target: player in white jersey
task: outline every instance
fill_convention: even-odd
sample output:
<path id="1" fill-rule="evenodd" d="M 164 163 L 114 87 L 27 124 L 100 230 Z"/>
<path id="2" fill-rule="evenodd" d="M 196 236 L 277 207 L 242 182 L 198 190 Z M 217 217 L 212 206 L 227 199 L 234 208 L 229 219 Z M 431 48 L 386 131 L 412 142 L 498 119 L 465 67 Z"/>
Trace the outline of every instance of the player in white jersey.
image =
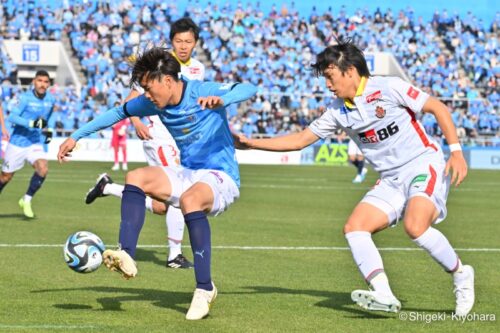
<path id="1" fill-rule="evenodd" d="M 135 117 L 130 118 L 136 130 L 137 135 L 143 142 L 143 147 L 146 159 L 150 166 L 178 166 L 180 162 L 180 152 L 174 140 L 157 115 L 148 117 L 149 124 L 145 126 L 139 118 Z M 199 27 L 189 18 L 181 18 L 171 25 L 170 38 L 173 49 L 172 55 L 181 63 L 181 74 L 185 79 L 194 80 L 204 80 L 205 66 L 199 61 L 191 57 L 199 37 Z M 166 222 L 168 235 L 169 251 L 166 266 L 172 268 L 190 268 L 194 266 L 187 260 L 182 253 L 181 248 L 185 225 L 183 216 L 179 208 L 171 207 L 165 212 L 165 205 L 157 202 L 148 197 L 146 203 L 148 210 L 160 215 L 166 214 Z M 114 183 L 107 174 L 102 174 L 98 178 L 95 186 L 87 193 L 86 202 L 91 203 L 98 197 L 111 194 L 117 197 L 122 197 L 123 185 Z M 125 101 L 129 101 L 145 92 L 140 86 L 135 85 Z"/>
<path id="2" fill-rule="evenodd" d="M 438 100 L 399 78 L 370 76 L 362 51 L 349 41 L 340 40 L 338 45 L 328 47 L 317 56 L 317 61 L 313 68 L 316 74 L 325 76 L 327 88 L 338 97 L 327 111 L 302 132 L 269 139 L 250 139 L 240 136 L 239 144 L 250 148 L 273 151 L 299 150 L 342 129 L 358 144 L 366 159 L 381 176 L 374 188 L 370 190 L 352 212 L 344 228 L 344 233 L 356 263 L 364 278 L 373 290 L 357 290 L 352 292 L 351 298 L 364 309 L 396 312 L 400 310 L 401 305 L 391 290 L 380 255 L 372 239 L 372 234 L 404 220 L 405 231 L 416 244 L 425 250 L 453 277 L 455 289 L 457 315 L 464 316 L 470 312 L 474 303 L 474 271 L 471 266 L 463 264 L 445 236 L 431 225 L 442 221 L 446 216 L 446 201 L 450 182 L 458 186 L 464 179 L 467 173 L 467 167 L 450 114 L 446 106 Z M 416 112 L 426 112 L 434 115 L 450 147 L 450 158 L 446 163 L 440 146 L 429 137 L 416 119 Z"/>

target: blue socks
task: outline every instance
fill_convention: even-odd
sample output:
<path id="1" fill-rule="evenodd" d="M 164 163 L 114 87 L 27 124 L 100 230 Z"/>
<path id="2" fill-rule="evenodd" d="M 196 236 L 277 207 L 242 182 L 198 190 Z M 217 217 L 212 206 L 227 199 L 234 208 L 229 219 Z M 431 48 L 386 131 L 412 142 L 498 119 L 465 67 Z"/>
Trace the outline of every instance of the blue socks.
<path id="1" fill-rule="evenodd" d="M 204 289 L 209 291 L 213 290 L 213 287 L 211 279 L 211 237 L 210 226 L 206 214 L 201 211 L 196 211 L 184 215 L 185 222 L 188 228 L 192 251 L 193 252 L 195 276 L 197 285 L 196 288 Z"/>
<path id="2" fill-rule="evenodd" d="M 364 167 L 364 160 L 354 160 L 353 162 L 352 160 L 352 164 L 357 168 L 357 173 L 360 174 L 361 174 Z"/>
<path id="3" fill-rule="evenodd" d="M 133 258 L 135 258 L 135 254 L 140 232 L 143 226 L 145 218 L 145 201 L 146 197 L 144 191 L 137 186 L 126 184 L 124 187 L 121 205 L 121 220 L 119 236 L 119 242 L 121 249 L 125 251 Z"/>
<path id="4" fill-rule="evenodd" d="M 26 194 L 30 196 L 34 196 L 34 195 L 41 187 L 45 179 L 46 178 L 39 175 L 35 172 L 32 177 L 27 191 Z"/>
<path id="5" fill-rule="evenodd" d="M 0 182 L 0 194 L 7 183 L 4 183 Z"/>

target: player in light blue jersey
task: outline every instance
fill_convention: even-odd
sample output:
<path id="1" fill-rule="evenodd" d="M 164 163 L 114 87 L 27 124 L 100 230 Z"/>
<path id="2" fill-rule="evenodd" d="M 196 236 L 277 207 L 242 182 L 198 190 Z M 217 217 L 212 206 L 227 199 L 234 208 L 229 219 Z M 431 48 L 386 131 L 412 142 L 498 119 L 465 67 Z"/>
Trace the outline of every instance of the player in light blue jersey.
<path id="1" fill-rule="evenodd" d="M 107 267 L 120 273 L 126 278 L 132 278 L 138 273 L 134 260 L 138 237 L 145 219 L 145 199 L 147 195 L 164 204 L 181 208 L 188 229 L 194 260 L 196 287 L 191 305 L 186 316 L 190 320 L 202 319 L 208 314 L 210 306 L 218 293 L 211 279 L 211 237 L 207 215 L 216 216 L 228 208 L 239 196 L 240 179 L 233 137 L 230 131 L 226 115 L 226 106 L 246 100 L 256 95 L 256 87 L 246 83 L 222 84 L 213 82 L 185 81 L 178 75 L 181 71 L 179 62 L 164 48 L 154 47 L 137 58 L 132 71 L 132 83 L 138 83 L 145 90 L 144 94 L 101 115 L 72 134 L 60 147 L 58 154 L 59 161 L 65 161 L 80 138 L 107 127 L 127 117 L 158 115 L 173 137 L 181 152 L 181 167 L 148 166 L 128 172 L 122 198 L 119 240 L 120 248 L 116 250 L 106 250 L 103 255 Z"/>
<path id="2" fill-rule="evenodd" d="M 45 144 L 49 142 L 52 136 L 51 132 L 47 128 L 48 121 L 51 115 L 55 102 L 54 98 L 47 90 L 50 84 L 50 78 L 48 73 L 43 70 L 37 71 L 33 80 L 33 89 L 28 91 L 20 97 L 19 105 L 14 108 L 8 118 L 9 121 L 13 123 L 13 130 L 7 147 L 0 177 L 0 192 L 12 178 L 16 171 L 20 170 L 24 165 L 26 161 L 32 165 L 35 171 L 32 177 L 27 191 L 23 198 L 19 199 L 19 204 L 25 216 L 29 218 L 34 218 L 34 214 L 31 206 L 31 200 L 34 195 L 41 187 L 48 173 L 48 163 L 46 153 L 47 148 Z"/>
<path id="3" fill-rule="evenodd" d="M 150 116 L 148 125 L 143 124 L 139 117 L 131 117 L 130 119 L 135 128 L 137 135 L 143 142 L 144 155 L 149 166 L 175 166 L 180 164 L 180 151 L 171 135 L 162 123 L 158 116 Z M 199 37 L 199 28 L 190 18 L 184 17 L 172 23 L 170 31 L 170 39 L 172 46 L 172 55 L 181 63 L 181 73 L 184 78 L 190 80 L 204 80 L 205 65 L 191 57 Z M 165 205 L 161 204 L 156 205 L 152 198 L 146 196 L 146 209 L 160 215 L 166 215 L 166 223 L 168 234 L 168 255 L 165 267 L 190 269 L 194 266 L 183 254 L 181 248 L 185 225 L 183 215 L 180 209 L 171 206 L 165 213 Z M 99 176 L 94 186 L 87 193 L 85 201 L 88 205 L 97 198 L 112 195 L 121 199 L 124 185 L 113 182 L 110 176 L 105 173 Z M 143 93 L 142 88 L 138 87 L 133 87 L 125 102 L 139 96 Z"/>

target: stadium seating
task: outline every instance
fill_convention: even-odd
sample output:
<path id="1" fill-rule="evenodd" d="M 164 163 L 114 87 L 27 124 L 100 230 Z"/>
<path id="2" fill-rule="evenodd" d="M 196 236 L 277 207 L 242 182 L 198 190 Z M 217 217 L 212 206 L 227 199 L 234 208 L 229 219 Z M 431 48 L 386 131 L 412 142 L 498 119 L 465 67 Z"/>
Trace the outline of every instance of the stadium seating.
<path id="1" fill-rule="evenodd" d="M 298 130 L 306 126 L 323 111 L 330 99 L 320 78 L 313 77 L 308 65 L 314 60 L 313 55 L 334 41 L 334 36 L 350 36 L 366 51 L 391 51 L 414 82 L 432 94 L 443 98 L 455 112 L 453 118 L 460 131 L 470 138 L 479 135 L 493 135 L 499 131 L 499 104 L 498 83 L 500 79 L 498 37 L 499 15 L 486 27 L 470 12 L 464 17 L 450 16 L 445 12 L 436 12 L 430 21 L 424 21 L 410 6 L 403 10 L 357 10 L 349 13 L 344 7 L 337 12 L 330 10 L 321 12 L 312 7 L 311 13 L 300 13 L 294 8 L 279 4 L 267 13 L 249 3 L 246 7 L 228 2 L 222 6 L 215 4 L 205 7 L 189 2 L 187 8 L 180 9 L 174 2 L 150 1 L 114 1 L 112 6 L 94 1 L 84 2 L 67 0 L 63 8 L 47 9 L 34 2 L 28 2 L 19 7 L 4 5 L 1 19 L 4 38 L 60 40 L 63 35 L 68 35 L 74 55 L 79 59 L 87 81 L 79 99 L 72 88 L 52 87 L 59 100 L 52 125 L 63 131 L 71 131 L 128 94 L 128 57 L 150 41 L 167 41 L 171 22 L 188 13 L 201 28 L 198 58 L 206 60 L 206 80 L 246 80 L 258 85 L 259 94 L 250 105 L 231 112 L 230 123 L 234 130 L 250 135 L 271 136 Z M 2 85 L 4 110 L 10 110 L 19 88 L 16 81 L 16 68 L 4 53 L 0 52 L 0 81 Z M 424 126 L 433 134 L 439 135 L 434 119 L 423 117 Z"/>

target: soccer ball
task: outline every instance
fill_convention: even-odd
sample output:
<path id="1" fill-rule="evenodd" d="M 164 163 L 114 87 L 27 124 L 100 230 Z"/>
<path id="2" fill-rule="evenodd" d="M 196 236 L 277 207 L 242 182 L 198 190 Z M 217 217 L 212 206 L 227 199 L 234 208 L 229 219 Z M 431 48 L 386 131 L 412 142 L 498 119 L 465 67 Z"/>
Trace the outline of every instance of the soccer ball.
<path id="1" fill-rule="evenodd" d="M 96 235 L 87 231 L 79 231 L 69 236 L 64 247 L 64 258 L 69 268 L 79 273 L 89 273 L 98 269 L 102 262 L 102 254 L 105 250 L 105 246 L 101 239 Z"/>

